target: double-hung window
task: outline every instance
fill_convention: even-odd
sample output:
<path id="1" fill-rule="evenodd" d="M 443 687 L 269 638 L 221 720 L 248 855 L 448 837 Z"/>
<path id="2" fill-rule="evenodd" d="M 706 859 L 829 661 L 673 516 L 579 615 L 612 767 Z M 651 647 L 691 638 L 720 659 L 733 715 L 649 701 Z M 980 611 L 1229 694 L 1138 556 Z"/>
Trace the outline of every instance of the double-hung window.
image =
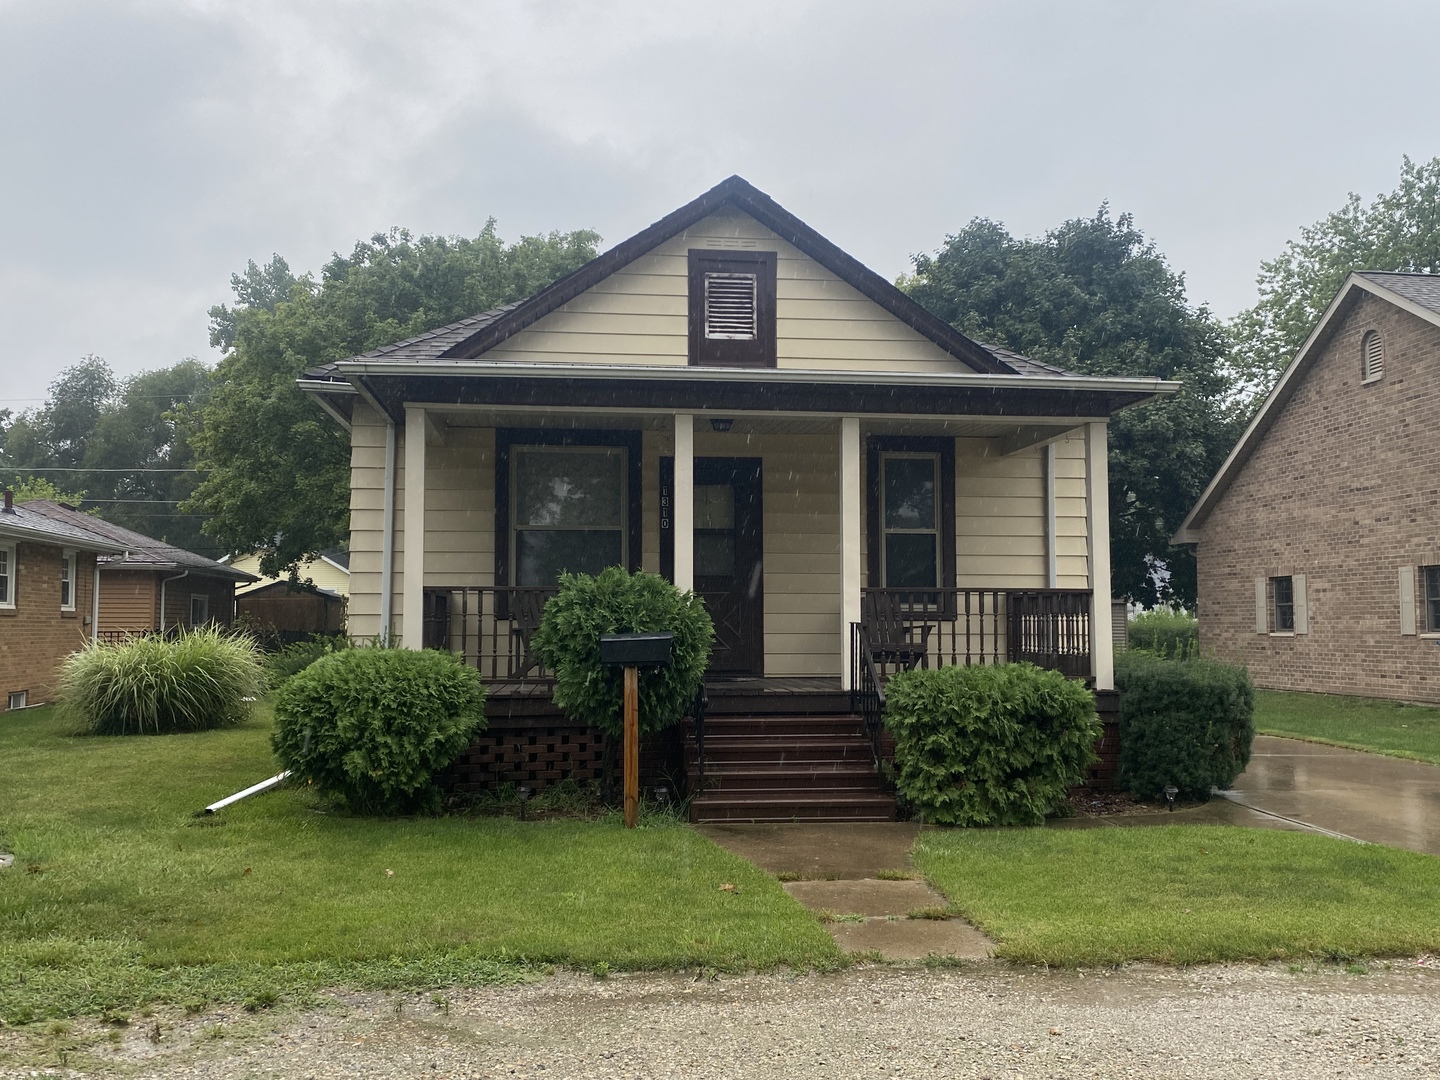
<path id="1" fill-rule="evenodd" d="M 510 549 L 514 585 L 526 586 L 554 585 L 562 571 L 594 574 L 612 565 L 628 565 L 627 474 L 627 449 L 613 446 L 515 446 L 510 447 Z"/>
<path id="2" fill-rule="evenodd" d="M 886 453 L 880 456 L 881 529 L 882 533 L 881 574 L 884 586 L 891 588 L 935 588 L 940 585 L 941 533 L 938 501 L 940 464 L 938 454 Z"/>
<path id="3" fill-rule="evenodd" d="M 61 611 L 74 611 L 76 607 L 75 586 L 76 564 L 76 553 L 74 549 L 62 549 L 60 585 L 61 603 Z"/>
<path id="4" fill-rule="evenodd" d="M 16 558 L 17 550 L 15 544 L 0 544 L 0 609 L 12 609 L 16 607 L 17 572 Z"/>
<path id="5" fill-rule="evenodd" d="M 1420 567 L 1422 577 L 1423 623 L 1425 633 L 1440 633 L 1440 564 Z"/>
<path id="6" fill-rule="evenodd" d="M 1293 578 L 1289 576 L 1272 578 L 1273 628 L 1276 633 L 1294 632 L 1296 628 L 1294 582 Z"/>

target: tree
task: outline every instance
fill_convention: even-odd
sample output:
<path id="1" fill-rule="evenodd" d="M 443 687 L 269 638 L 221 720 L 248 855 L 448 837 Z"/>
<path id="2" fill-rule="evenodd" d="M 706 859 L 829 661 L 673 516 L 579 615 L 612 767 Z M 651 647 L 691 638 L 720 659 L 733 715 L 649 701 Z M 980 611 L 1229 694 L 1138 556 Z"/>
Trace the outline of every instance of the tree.
<path id="1" fill-rule="evenodd" d="M 169 367 L 118 380 L 102 358 L 90 356 L 64 370 L 51 385 L 45 405 L 12 418 L 0 418 L 0 465 L 7 477 L 33 497 L 80 503 L 115 523 L 201 553 L 218 556 L 225 553 L 200 532 L 200 516 L 179 511 L 177 505 L 191 493 L 197 481 L 185 427 L 177 422 L 180 411 L 202 405 L 209 390 L 210 368 L 190 358 Z"/>
<path id="2" fill-rule="evenodd" d="M 307 556 L 348 541 L 349 439 L 294 383 L 304 371 L 526 297 L 594 257 L 599 236 L 589 230 L 524 237 L 512 245 L 500 240 L 492 219 L 475 238 L 412 235 L 397 228 L 357 243 L 349 256 L 333 255 L 317 281 L 308 274 L 296 278 L 281 257 L 232 277 L 236 305 L 211 308 L 212 343 L 224 348 L 210 402 L 192 418 L 193 441 L 206 477 L 186 506 L 210 515 L 205 530 L 229 551 L 260 551 L 262 572 L 279 575 Z"/>
<path id="3" fill-rule="evenodd" d="M 1392 192 L 1379 195 L 1366 207 L 1358 194 L 1350 193 L 1344 206 L 1314 224 L 1301 229 L 1301 239 L 1289 241 L 1282 255 L 1262 263 L 1257 280 L 1259 299 L 1255 306 L 1238 314 L 1229 328 L 1235 345 L 1231 361 L 1241 389 L 1241 400 L 1246 412 L 1252 411 L 1291 361 L 1351 270 L 1371 270 L 1440 273 L 1440 157 L 1418 164 L 1404 157 L 1399 186 Z"/>
<path id="4" fill-rule="evenodd" d="M 1039 238 L 1016 239 L 998 222 L 976 218 L 932 255 L 914 257 L 915 274 L 899 282 L 918 302 L 968 335 L 1084 375 L 1151 376 L 1183 381 L 1180 394 L 1121 412 L 1111 420 L 1109 460 L 1113 593 L 1149 605 L 1161 602 L 1195 603 L 1194 556 L 1168 541 L 1230 447 L 1235 432 L 1222 407 L 1228 385 L 1222 367 L 1226 343 L 1221 328 L 1206 308 L 1187 305 L 1183 279 L 1124 214 L 1114 219 L 1103 205 L 1093 218 L 1070 220 Z"/>

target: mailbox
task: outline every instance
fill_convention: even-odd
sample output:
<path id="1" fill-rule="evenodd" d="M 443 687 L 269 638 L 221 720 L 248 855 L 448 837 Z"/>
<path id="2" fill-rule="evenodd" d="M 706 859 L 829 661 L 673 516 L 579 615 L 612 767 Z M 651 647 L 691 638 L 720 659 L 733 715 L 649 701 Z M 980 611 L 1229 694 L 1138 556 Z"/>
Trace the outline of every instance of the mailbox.
<path id="1" fill-rule="evenodd" d="M 651 633 L 607 634 L 601 636 L 600 647 L 601 660 L 602 664 L 631 667 L 666 667 L 671 663 L 673 634 L 669 632 Z"/>

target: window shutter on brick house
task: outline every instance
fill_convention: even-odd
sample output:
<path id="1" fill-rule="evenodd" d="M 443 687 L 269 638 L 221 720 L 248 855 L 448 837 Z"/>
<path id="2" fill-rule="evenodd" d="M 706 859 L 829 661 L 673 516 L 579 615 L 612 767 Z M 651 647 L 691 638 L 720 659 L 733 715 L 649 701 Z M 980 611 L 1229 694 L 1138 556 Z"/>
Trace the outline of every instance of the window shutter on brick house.
<path id="1" fill-rule="evenodd" d="M 1298 635 L 1308 634 L 1309 630 L 1308 619 L 1308 601 L 1305 575 L 1292 575 L 1294 612 L 1294 633 Z"/>
<path id="2" fill-rule="evenodd" d="M 1400 566 L 1398 575 L 1399 595 L 1400 632 L 1404 636 L 1413 636 L 1417 634 L 1415 566 Z"/>
<path id="3" fill-rule="evenodd" d="M 1267 587 L 1266 578 L 1258 576 L 1255 580 L 1255 595 L 1256 599 L 1255 618 L 1255 633 L 1260 634 L 1267 634 L 1269 629 L 1269 622 L 1267 602 Z"/>

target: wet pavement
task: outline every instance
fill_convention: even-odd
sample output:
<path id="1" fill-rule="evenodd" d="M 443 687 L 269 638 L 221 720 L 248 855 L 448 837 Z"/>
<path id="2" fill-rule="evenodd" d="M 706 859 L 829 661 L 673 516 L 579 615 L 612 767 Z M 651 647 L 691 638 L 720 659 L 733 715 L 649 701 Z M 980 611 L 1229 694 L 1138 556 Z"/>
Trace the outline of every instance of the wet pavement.
<path id="1" fill-rule="evenodd" d="M 887 870 L 902 870 L 910 866 L 910 851 L 921 827 L 915 822 L 796 823 L 710 823 L 697 826 L 698 831 L 719 845 L 773 874 L 823 880 L 871 878 Z"/>
<path id="2" fill-rule="evenodd" d="M 1420 762 L 1277 737 L 1257 736 L 1254 741 L 1251 763 L 1225 796 L 1241 809 L 1250 808 L 1354 839 L 1440 855 L 1440 767 Z"/>

